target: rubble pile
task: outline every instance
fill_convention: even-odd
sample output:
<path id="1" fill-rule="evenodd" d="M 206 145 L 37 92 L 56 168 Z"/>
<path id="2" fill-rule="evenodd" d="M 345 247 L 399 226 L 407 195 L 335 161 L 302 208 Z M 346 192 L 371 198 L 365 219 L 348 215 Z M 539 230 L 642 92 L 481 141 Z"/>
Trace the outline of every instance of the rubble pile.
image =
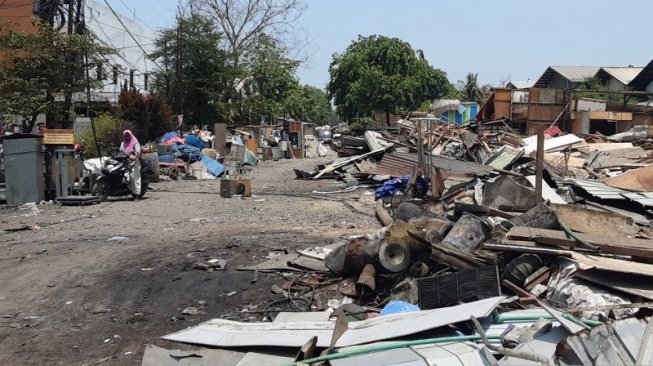
<path id="1" fill-rule="evenodd" d="M 489 365 L 560 364 L 653 364 L 649 320 L 653 298 L 653 232 L 650 226 L 653 215 L 653 130 L 640 127 L 614 136 L 566 134 L 553 126 L 541 136 L 522 136 L 508 127 L 492 130 L 476 126 L 443 125 L 427 118 L 399 121 L 396 133 L 368 131 L 361 138 L 342 139 L 337 148 L 342 157 L 311 172 L 295 171 L 299 179 L 340 178 L 350 187 L 362 181 L 376 184 L 376 213 L 383 226 L 374 236 L 353 236 L 342 243 L 281 255 L 240 270 L 279 273 L 283 279 L 271 289 L 280 300 L 255 308 L 269 322 L 245 323 L 216 319 L 164 337 L 169 340 L 219 347 L 270 346 L 293 350 L 280 364 L 297 365 L 327 362 L 331 365 L 459 364 Z"/>

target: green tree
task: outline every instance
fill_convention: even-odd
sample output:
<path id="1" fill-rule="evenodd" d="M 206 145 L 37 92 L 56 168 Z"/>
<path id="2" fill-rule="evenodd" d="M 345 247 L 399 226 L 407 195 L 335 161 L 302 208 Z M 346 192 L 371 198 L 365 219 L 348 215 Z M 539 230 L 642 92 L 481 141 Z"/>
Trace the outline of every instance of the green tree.
<path id="1" fill-rule="evenodd" d="M 332 110 L 328 96 L 323 90 L 311 86 L 305 85 L 289 91 L 284 103 L 285 107 L 286 115 L 294 119 L 315 123 L 319 125 L 327 124 L 333 122 L 333 117 Z"/>
<path id="2" fill-rule="evenodd" d="M 482 102 L 484 96 L 484 92 L 478 83 L 478 73 L 467 73 L 465 80 L 457 82 L 457 89 L 462 100 L 465 101 L 478 102 L 478 103 Z"/>
<path id="3" fill-rule="evenodd" d="M 422 52 L 413 50 L 410 44 L 399 39 L 374 35 L 367 37 L 360 37 L 349 46 L 343 54 L 335 54 L 329 69 L 330 81 L 328 87 L 329 97 L 333 98 L 339 115 L 347 121 L 355 117 L 371 116 L 374 111 L 385 111 L 387 123 L 391 114 L 404 110 L 417 109 L 424 101 L 442 97 L 450 91 L 450 85 L 444 72 L 431 66 L 424 58 Z"/>
<path id="4" fill-rule="evenodd" d="M 243 79 L 241 93 L 243 100 L 239 118 L 239 122 L 246 123 L 257 121 L 262 117 L 270 121 L 284 114 L 284 104 L 289 95 L 295 90 L 299 88 L 299 84 L 294 75 L 299 62 L 286 58 L 284 50 L 271 39 L 264 37 L 260 42 L 250 67 L 247 71 L 247 76 Z"/>
<path id="5" fill-rule="evenodd" d="M 617 102 L 623 102 L 623 95 L 603 93 L 609 89 L 599 78 L 594 77 L 590 77 L 585 79 L 580 85 L 577 89 L 583 90 L 575 94 L 577 97 L 610 101 Z M 634 100 L 634 104 L 638 101 Z"/>
<path id="6" fill-rule="evenodd" d="M 39 114 L 46 114 L 57 118 L 62 123 L 52 124 L 52 118 L 48 118 L 49 127 L 72 128 L 66 119 L 60 117 L 67 114 L 61 103 L 55 102 L 58 96 L 68 95 L 76 91 L 83 91 L 87 85 L 84 75 L 84 54 L 88 65 L 101 65 L 106 55 L 114 53 L 112 49 L 98 45 L 91 36 L 80 34 L 66 34 L 58 31 L 46 24 L 40 22 L 36 23 L 37 31 L 33 33 L 23 33 L 0 30 L 0 75 L 0 113 L 18 115 L 23 118 L 23 131 L 31 131 Z M 91 88 L 100 85 L 101 81 L 91 80 Z M 64 55 L 79 55 L 79 57 L 64 57 Z M 73 72 L 77 77 L 71 78 Z"/>
<path id="7" fill-rule="evenodd" d="M 132 129 L 134 125 L 111 114 L 107 113 L 100 116 L 95 120 L 95 126 L 98 145 L 101 151 L 97 151 L 92 130 L 90 127 L 85 132 L 75 137 L 75 141 L 84 145 L 84 152 L 86 157 L 96 157 L 107 156 L 113 149 L 118 149 L 123 138 L 123 131 L 127 129 Z"/>
<path id="8" fill-rule="evenodd" d="M 175 112 L 184 114 L 184 119 L 187 124 L 204 124 L 230 120 L 231 116 L 227 101 L 229 92 L 233 89 L 232 81 L 237 71 L 227 65 L 227 53 L 220 49 L 221 35 L 215 29 L 215 25 L 212 20 L 200 15 L 194 14 L 184 18 L 179 18 L 175 27 L 162 30 L 156 42 L 156 50 L 149 56 L 163 66 L 160 70 L 154 73 L 155 83 L 155 90 L 165 97 L 175 108 Z M 182 30 L 178 36 L 177 30 Z"/>

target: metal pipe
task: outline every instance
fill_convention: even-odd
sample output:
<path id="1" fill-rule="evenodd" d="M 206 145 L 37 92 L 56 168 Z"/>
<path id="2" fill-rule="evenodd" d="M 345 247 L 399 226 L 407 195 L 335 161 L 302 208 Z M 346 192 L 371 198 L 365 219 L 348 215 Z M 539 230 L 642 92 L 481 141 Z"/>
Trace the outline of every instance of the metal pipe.
<path id="1" fill-rule="evenodd" d="M 541 316 L 527 315 L 517 315 L 503 314 L 499 314 L 494 317 L 494 324 L 501 324 L 507 322 L 525 322 L 536 321 L 539 319 L 555 320 L 555 318 L 549 314 Z M 598 325 L 603 324 L 603 322 L 589 319 L 578 319 L 574 317 L 569 314 L 564 314 L 564 317 L 569 320 L 577 322 L 580 321 L 587 326 L 594 326 Z"/>
<path id="2" fill-rule="evenodd" d="M 542 364 L 547 364 L 549 360 L 545 357 L 539 354 L 524 351 L 515 349 L 509 349 L 499 346 L 494 345 L 490 343 L 482 327 L 478 321 L 474 316 L 471 316 L 470 319 L 473 323 L 476 330 L 480 335 L 482 339 L 483 343 L 487 348 L 491 350 L 499 353 L 506 356 L 518 358 L 535 362 Z"/>
<path id="3" fill-rule="evenodd" d="M 418 340 L 397 342 L 372 346 L 358 349 L 330 354 L 299 361 L 286 364 L 282 366 L 296 366 L 308 364 L 308 365 L 323 361 L 346 358 L 358 355 L 371 353 L 407 347 L 419 345 L 444 343 L 451 342 L 474 341 L 482 339 L 480 335 L 466 335 L 464 336 L 453 336 L 441 337 Z M 491 335 L 486 338 L 493 339 L 500 339 L 501 335 Z"/>

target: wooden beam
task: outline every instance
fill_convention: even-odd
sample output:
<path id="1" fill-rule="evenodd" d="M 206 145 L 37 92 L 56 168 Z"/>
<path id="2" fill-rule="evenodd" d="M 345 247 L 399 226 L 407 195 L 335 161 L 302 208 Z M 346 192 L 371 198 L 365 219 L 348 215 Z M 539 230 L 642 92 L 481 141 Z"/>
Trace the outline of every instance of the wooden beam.
<path id="1" fill-rule="evenodd" d="M 583 241 L 597 247 L 601 252 L 613 254 L 635 256 L 653 259 L 653 240 L 629 238 L 624 236 L 618 237 L 613 237 L 589 233 L 575 233 L 576 236 Z M 532 240 L 538 243 L 546 244 L 563 247 L 575 248 L 579 245 L 576 240 L 568 237 L 564 231 L 544 229 L 538 229 L 527 227 L 513 227 L 507 235 L 507 238 L 513 240 Z"/>

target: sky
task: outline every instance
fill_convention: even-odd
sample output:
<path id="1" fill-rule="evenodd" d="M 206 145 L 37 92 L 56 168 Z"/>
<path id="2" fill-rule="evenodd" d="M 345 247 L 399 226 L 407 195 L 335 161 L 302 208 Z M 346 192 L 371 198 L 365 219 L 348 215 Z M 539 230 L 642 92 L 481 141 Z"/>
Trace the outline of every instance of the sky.
<path id="1" fill-rule="evenodd" d="M 302 36 L 309 41 L 308 60 L 297 72 L 302 83 L 324 88 L 329 80 L 328 68 L 334 53 L 342 53 L 350 43 L 360 35 L 381 35 L 399 38 L 410 43 L 414 49 L 422 50 L 431 65 L 446 72 L 451 83 L 464 79 L 468 72 L 478 73 L 479 83 L 497 85 L 504 81 L 538 79 L 548 65 L 604 66 L 644 66 L 653 59 L 653 48 L 650 44 L 653 27 L 650 17 L 653 12 L 653 1 L 647 0 L 475 0 L 305 0 L 308 6 L 296 27 Z M 107 0 L 116 10 L 126 15 L 135 13 L 138 18 L 148 25 L 157 29 L 173 23 L 178 0 Z"/>

